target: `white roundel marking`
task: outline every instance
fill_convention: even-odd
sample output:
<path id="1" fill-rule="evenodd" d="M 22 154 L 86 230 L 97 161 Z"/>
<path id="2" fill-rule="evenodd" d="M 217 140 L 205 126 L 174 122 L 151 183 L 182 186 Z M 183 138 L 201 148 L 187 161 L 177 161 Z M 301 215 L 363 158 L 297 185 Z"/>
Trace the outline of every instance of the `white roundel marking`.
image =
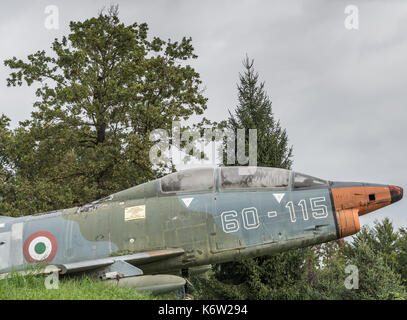
<path id="1" fill-rule="evenodd" d="M 41 236 L 34 238 L 30 243 L 28 248 L 28 252 L 32 259 L 39 261 L 45 260 L 51 253 L 52 249 L 52 244 L 49 238 L 42 236 Z M 45 249 L 46 250 L 41 253 L 37 253 L 35 249 L 36 245 L 42 243 L 45 245 Z"/>

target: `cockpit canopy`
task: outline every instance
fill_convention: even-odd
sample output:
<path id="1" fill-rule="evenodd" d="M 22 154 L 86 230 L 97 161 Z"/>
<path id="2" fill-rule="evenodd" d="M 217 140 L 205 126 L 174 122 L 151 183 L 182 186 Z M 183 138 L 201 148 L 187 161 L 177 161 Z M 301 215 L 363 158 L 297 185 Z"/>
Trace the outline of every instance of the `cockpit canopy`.
<path id="1" fill-rule="evenodd" d="M 166 176 L 160 179 L 161 189 L 162 193 L 187 192 L 214 191 L 216 180 L 221 190 L 250 189 L 290 189 L 291 185 L 295 189 L 315 188 L 327 186 L 328 182 L 318 178 L 284 169 L 268 167 L 237 167 L 221 167 L 215 170 L 214 168 L 197 168 L 180 171 Z M 215 180 L 215 172 L 219 178 Z"/>
<path id="2" fill-rule="evenodd" d="M 220 182 L 221 188 L 226 189 L 253 188 L 284 188 L 289 187 L 290 175 L 290 171 L 285 169 L 265 167 L 221 167 L 221 177 Z"/>

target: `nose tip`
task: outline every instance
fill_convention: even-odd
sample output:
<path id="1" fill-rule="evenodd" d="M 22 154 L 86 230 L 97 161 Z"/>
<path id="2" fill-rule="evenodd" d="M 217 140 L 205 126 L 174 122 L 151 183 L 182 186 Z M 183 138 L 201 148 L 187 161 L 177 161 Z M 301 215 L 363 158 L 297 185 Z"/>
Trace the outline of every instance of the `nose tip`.
<path id="1" fill-rule="evenodd" d="M 399 201 L 403 196 L 403 189 L 401 187 L 395 186 L 389 186 L 391 197 L 391 203 L 393 203 Z"/>

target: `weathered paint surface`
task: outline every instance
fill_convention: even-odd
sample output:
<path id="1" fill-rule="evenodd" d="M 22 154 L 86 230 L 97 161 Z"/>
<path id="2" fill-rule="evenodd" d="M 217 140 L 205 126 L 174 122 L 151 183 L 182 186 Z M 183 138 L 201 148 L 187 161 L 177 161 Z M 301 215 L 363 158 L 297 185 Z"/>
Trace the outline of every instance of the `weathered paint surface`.
<path id="1" fill-rule="evenodd" d="M 399 187 L 359 183 L 323 182 L 319 180 L 307 187 L 307 181 L 295 184 L 294 172 L 289 172 L 289 184 L 282 187 L 246 187 L 226 189 L 222 188 L 220 168 L 216 168 L 213 177 L 213 186 L 202 191 L 162 192 L 160 179 L 131 188 L 79 208 L 73 208 L 47 214 L 17 218 L 0 218 L 0 273 L 22 269 L 29 263 L 44 261 L 50 264 L 69 266 L 84 262 L 87 268 L 99 267 L 110 262 L 104 259 L 118 254 L 146 253 L 144 260 L 131 255 L 126 261 L 141 268 L 144 273 L 168 273 L 175 270 L 195 267 L 234 259 L 237 255 L 257 256 L 325 242 L 356 233 L 360 229 L 359 216 L 380 208 L 401 199 L 403 190 Z M 245 186 L 250 186 L 254 179 L 245 182 Z M 164 249 L 177 249 L 174 254 Z M 264 177 L 260 177 L 260 182 L 269 181 Z M 173 190 L 171 185 L 164 190 Z M 199 180 L 198 176 L 192 178 Z"/>

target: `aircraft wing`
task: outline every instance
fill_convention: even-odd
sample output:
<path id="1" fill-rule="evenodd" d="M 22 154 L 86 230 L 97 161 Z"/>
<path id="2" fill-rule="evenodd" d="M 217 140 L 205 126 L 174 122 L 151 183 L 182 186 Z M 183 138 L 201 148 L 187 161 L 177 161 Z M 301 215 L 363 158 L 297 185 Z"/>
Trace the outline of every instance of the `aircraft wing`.
<path id="1" fill-rule="evenodd" d="M 54 272 L 58 272 L 64 274 L 79 272 L 89 272 L 97 275 L 111 285 L 136 288 L 140 291 L 150 291 L 154 293 L 159 293 L 168 292 L 185 286 L 185 279 L 174 275 L 143 275 L 143 271 L 137 267 L 148 263 L 179 256 L 183 254 L 184 250 L 180 248 L 178 249 L 168 249 L 149 251 L 126 255 L 89 260 L 63 264 L 50 265 L 41 270 L 27 271 L 23 271 L 22 274 L 45 274 Z M 10 276 L 8 272 L 0 275 L 0 280 Z"/>
<path id="2" fill-rule="evenodd" d="M 14 217 L 4 216 L 0 216 L 0 224 L 6 223 L 11 221 L 15 219 Z"/>
<path id="3" fill-rule="evenodd" d="M 115 265 L 116 266 L 122 266 L 129 265 L 128 268 L 132 267 L 141 271 L 137 274 L 142 274 L 142 271 L 134 266 L 139 266 L 148 263 L 166 259 L 184 254 L 184 250 L 180 248 L 176 249 L 167 249 L 151 251 L 142 252 L 128 255 L 116 256 L 105 258 L 96 259 L 57 265 L 60 269 L 60 273 L 63 274 L 87 271 Z"/>

